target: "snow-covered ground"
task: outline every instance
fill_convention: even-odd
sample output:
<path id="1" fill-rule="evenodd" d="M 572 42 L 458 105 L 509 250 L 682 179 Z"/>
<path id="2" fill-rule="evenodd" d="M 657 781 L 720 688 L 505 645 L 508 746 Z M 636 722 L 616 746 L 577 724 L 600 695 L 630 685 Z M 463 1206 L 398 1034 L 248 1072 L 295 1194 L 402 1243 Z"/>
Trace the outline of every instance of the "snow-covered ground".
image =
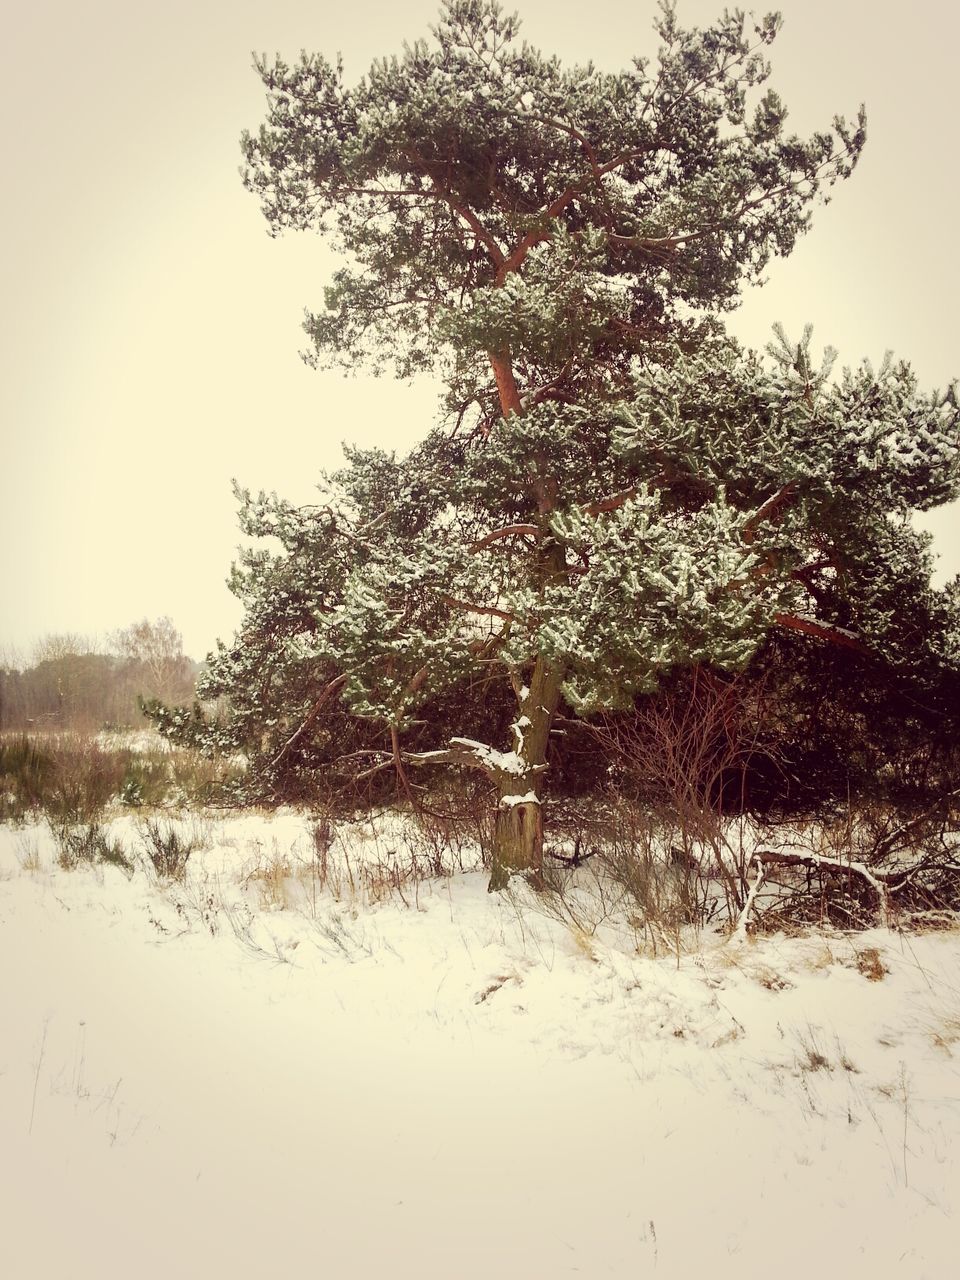
<path id="1" fill-rule="evenodd" d="M 638 939 L 583 907 L 576 926 L 529 897 L 489 895 L 477 870 L 386 891 L 387 868 L 411 856 L 398 829 L 346 831 L 329 852 L 325 890 L 306 819 L 286 814 L 192 821 L 202 841 L 183 884 L 163 885 L 142 867 L 131 879 L 113 866 L 59 870 L 46 828 L 0 828 L 0 1273 L 5 1279 L 293 1276 L 535 1280 L 557 1277 L 895 1277 L 944 1280 L 957 1274 L 960 1197 L 960 932 L 828 934 L 729 942 L 715 933 L 685 938 L 679 951 L 637 949 Z M 111 825 L 132 851 L 141 841 L 129 817 Z"/>

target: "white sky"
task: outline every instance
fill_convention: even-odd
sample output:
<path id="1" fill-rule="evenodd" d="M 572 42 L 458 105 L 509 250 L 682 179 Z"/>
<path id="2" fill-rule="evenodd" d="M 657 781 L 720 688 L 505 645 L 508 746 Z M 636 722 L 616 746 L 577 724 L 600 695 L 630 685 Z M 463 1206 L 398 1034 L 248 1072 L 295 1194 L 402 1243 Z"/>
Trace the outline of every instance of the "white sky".
<path id="1" fill-rule="evenodd" d="M 36 0 L 6 11 L 2 82 L 6 182 L 0 217 L 3 297 L 0 385 L 0 644 L 26 649 L 48 631 L 106 632 L 145 616 L 172 615 L 192 656 L 200 657 L 239 623 L 239 606 L 224 586 L 238 537 L 230 479 L 309 502 L 318 470 L 338 465 L 341 440 L 404 449 L 433 422 L 435 387 L 311 372 L 300 361 L 302 308 L 319 306 L 332 259 L 312 235 L 270 241 L 256 202 L 240 185 L 238 135 L 263 117 L 263 90 L 251 66 L 251 50 L 343 52 L 350 79 L 433 23 L 440 1 L 174 0 L 148 6 L 124 0 Z M 951 314 L 960 276 L 952 241 L 958 185 L 953 138 L 960 10 L 939 0 L 915 0 L 908 10 L 845 0 L 784 0 L 785 29 L 773 48 L 773 80 L 801 133 L 867 102 L 870 136 L 861 167 L 815 215 L 813 230 L 730 321 L 735 333 L 758 346 L 778 319 L 795 335 L 811 320 L 817 342 L 838 346 L 843 362 L 881 358 L 887 348 L 911 360 L 924 386 L 942 386 L 960 371 Z M 526 38 L 564 59 L 620 67 L 634 54 L 654 54 L 653 0 L 520 0 Z M 955 507 L 932 520 L 943 572 L 960 572 L 960 518 Z M 724 0 L 679 0 L 681 20 L 704 23 L 720 13 Z"/>

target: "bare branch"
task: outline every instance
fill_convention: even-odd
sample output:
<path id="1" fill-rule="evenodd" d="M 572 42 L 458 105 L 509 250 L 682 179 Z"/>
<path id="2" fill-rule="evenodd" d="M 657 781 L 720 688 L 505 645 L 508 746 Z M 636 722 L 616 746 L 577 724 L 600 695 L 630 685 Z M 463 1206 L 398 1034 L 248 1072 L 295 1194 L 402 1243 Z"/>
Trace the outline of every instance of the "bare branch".
<path id="1" fill-rule="evenodd" d="M 910 836 L 928 820 L 939 811 L 949 813 L 951 801 L 960 796 L 960 787 L 938 797 L 932 804 L 878 841 L 875 851 L 878 856 L 887 856 L 896 845 Z"/>
<path id="2" fill-rule="evenodd" d="M 473 232 L 479 242 L 487 249 L 494 264 L 499 270 L 505 259 L 503 251 L 492 235 L 469 206 L 461 205 L 437 180 L 422 157 L 413 152 L 411 159 L 421 166 L 436 196 L 450 207 L 450 208 Z"/>
<path id="3" fill-rule="evenodd" d="M 758 893 L 763 883 L 765 875 L 765 867 L 759 854 L 756 858 L 757 872 L 754 882 L 750 888 L 742 910 L 739 915 L 735 929 L 730 939 L 730 943 L 735 945 L 746 941 L 746 929 L 749 916 Z"/>
<path id="4" fill-rule="evenodd" d="M 660 237 L 636 236 L 626 236 L 615 233 L 609 233 L 607 237 L 610 243 L 626 247 L 667 254 L 686 243 L 701 238 L 716 229 L 716 224 L 708 224 L 707 226 L 691 232 Z"/>
<path id="5" fill-rule="evenodd" d="M 404 697 L 411 696 L 419 691 L 429 674 L 430 670 L 430 664 L 426 664 L 417 671 L 406 686 L 403 692 Z"/>
<path id="6" fill-rule="evenodd" d="M 891 872 L 868 868 L 863 862 L 850 861 L 813 853 L 791 853 L 779 850 L 762 849 L 755 852 L 756 860 L 769 864 L 801 866 L 854 874 L 870 886 L 877 896 L 881 923 L 885 926 L 890 924 L 889 891 L 897 886 L 897 881 L 903 882 L 904 875 L 903 871 Z"/>
<path id="7" fill-rule="evenodd" d="M 495 377 L 501 410 L 504 418 L 513 412 L 519 414 L 524 410 L 509 355 L 488 350 L 487 355 Z"/>
<path id="8" fill-rule="evenodd" d="M 459 741 L 454 739 L 448 747 L 419 752 L 405 752 L 400 750 L 398 742 L 392 737 L 394 749 L 390 754 L 384 754 L 376 764 L 357 776 L 357 780 L 364 780 L 387 768 L 397 768 L 398 760 L 405 764 L 416 766 L 438 764 L 453 764 L 478 769 L 492 779 L 496 774 L 495 766 L 465 740 Z"/>
<path id="9" fill-rule="evenodd" d="M 271 768 L 275 767 L 284 757 L 291 748 L 316 720 L 321 710 L 335 693 L 345 684 L 349 677 L 349 673 L 344 673 L 328 683 L 323 690 L 299 728 L 285 743 L 278 754 L 270 763 Z"/>
<path id="10" fill-rule="evenodd" d="M 744 541 L 752 544 L 758 524 L 778 514 L 782 507 L 792 499 L 797 487 L 796 481 L 790 481 L 785 484 L 773 495 L 761 504 L 746 523 L 743 531 Z"/>
<path id="11" fill-rule="evenodd" d="M 523 237 L 499 266 L 496 275 L 496 285 L 502 285 L 508 275 L 518 270 L 532 248 L 550 238 L 550 227 L 542 223 L 530 231 Z M 556 219 L 573 200 L 587 179 L 581 179 L 567 187 L 550 205 L 543 209 L 540 216 L 550 222 Z"/>
<path id="12" fill-rule="evenodd" d="M 618 509 L 624 505 L 639 492 L 639 485 L 634 485 L 622 491 L 581 507 L 582 511 L 586 514 L 593 516 Z"/>

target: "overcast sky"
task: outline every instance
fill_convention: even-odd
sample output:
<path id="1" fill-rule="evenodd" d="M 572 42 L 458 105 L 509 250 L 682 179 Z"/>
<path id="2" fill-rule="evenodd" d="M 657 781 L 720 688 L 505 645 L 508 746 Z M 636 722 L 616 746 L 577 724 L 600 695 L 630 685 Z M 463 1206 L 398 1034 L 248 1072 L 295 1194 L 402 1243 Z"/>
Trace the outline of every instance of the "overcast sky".
<path id="1" fill-rule="evenodd" d="M 6 180 L 2 209 L 3 296 L 0 392 L 0 554 L 3 579 L 0 644 L 23 650 L 48 632 L 106 633 L 144 616 L 171 615 L 196 658 L 233 632 L 241 613 L 224 584 L 239 536 L 230 479 L 309 502 L 318 470 L 336 467 L 342 440 L 404 449 L 434 422 L 436 387 L 311 372 L 299 359 L 303 307 L 318 307 L 332 260 L 315 236 L 270 240 L 256 202 L 239 183 L 239 133 L 263 117 L 263 90 L 251 67 L 251 52 L 342 51 L 350 79 L 433 23 L 440 0 L 318 0 L 172 0 L 148 5 L 127 0 L 36 0 L 7 10 L 2 84 Z M 785 29 L 772 49 L 773 84 L 790 108 L 793 127 L 806 133 L 867 102 L 869 142 L 859 169 L 815 215 L 813 230 L 729 322 L 751 345 L 763 344 L 777 319 L 794 335 L 810 320 L 818 343 L 836 345 L 847 364 L 892 350 L 911 361 L 925 386 L 942 386 L 960 372 L 953 315 L 960 275 L 952 234 L 956 220 L 956 52 L 960 39 L 958 8 L 935 0 L 915 0 L 908 8 L 841 0 L 784 0 Z M 526 39 L 568 61 L 592 60 L 612 69 L 657 48 L 649 0 L 520 0 Z M 943 573 L 960 572 L 960 519 L 955 508 L 933 521 Z M 679 0 L 680 19 L 702 24 L 721 12 L 723 0 Z"/>

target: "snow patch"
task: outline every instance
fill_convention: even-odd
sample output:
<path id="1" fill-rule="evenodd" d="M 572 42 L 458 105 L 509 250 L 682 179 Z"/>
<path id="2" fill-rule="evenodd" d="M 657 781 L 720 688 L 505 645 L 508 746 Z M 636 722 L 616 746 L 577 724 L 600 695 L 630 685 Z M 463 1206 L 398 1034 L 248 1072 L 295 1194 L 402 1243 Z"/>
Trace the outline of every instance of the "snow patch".
<path id="1" fill-rule="evenodd" d="M 456 737 L 451 739 L 451 745 L 464 748 L 476 756 L 479 762 L 491 769 L 510 774 L 521 775 L 527 771 L 526 765 L 516 751 L 506 752 L 499 751 L 490 746 L 471 739 Z"/>
<path id="2" fill-rule="evenodd" d="M 510 808 L 527 804 L 540 804 L 540 800 L 533 791 L 529 791 L 522 795 L 509 795 L 501 797 L 499 804 L 499 808 Z"/>

